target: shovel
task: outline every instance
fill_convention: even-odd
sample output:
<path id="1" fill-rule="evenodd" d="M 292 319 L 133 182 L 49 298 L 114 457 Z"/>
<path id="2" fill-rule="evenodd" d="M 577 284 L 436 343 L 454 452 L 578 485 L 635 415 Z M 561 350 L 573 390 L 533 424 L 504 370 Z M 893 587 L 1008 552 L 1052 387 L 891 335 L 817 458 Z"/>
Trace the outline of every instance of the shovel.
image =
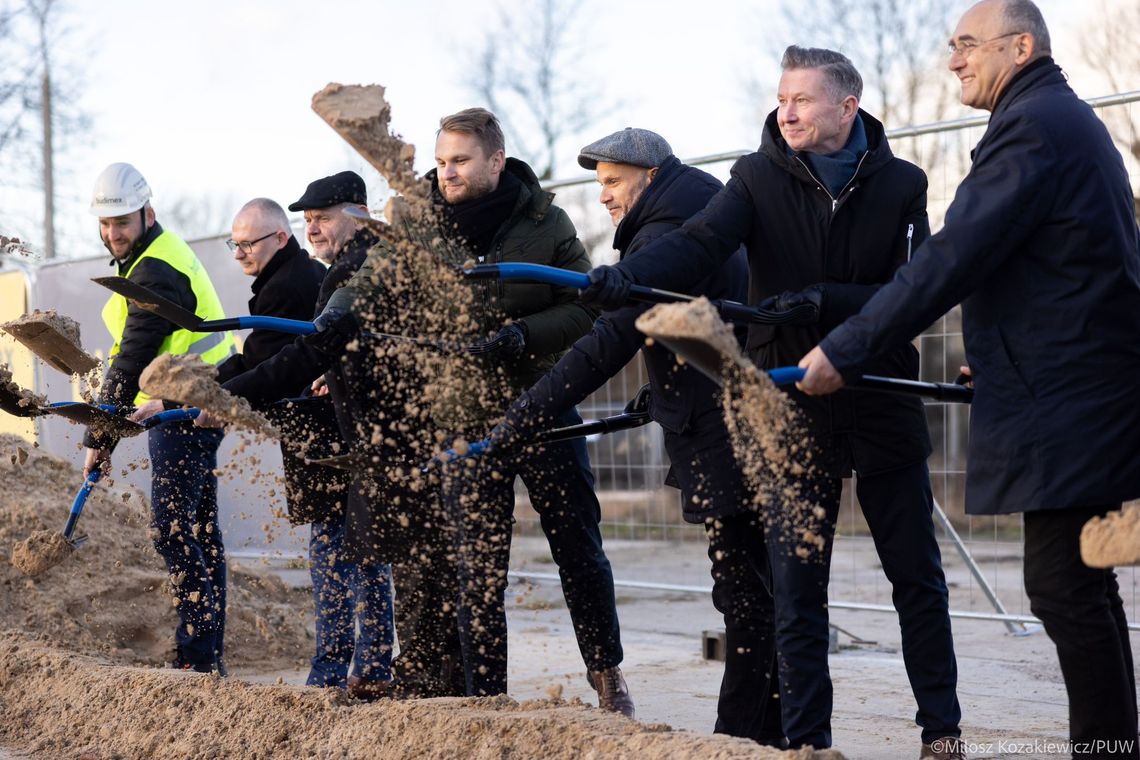
<path id="1" fill-rule="evenodd" d="M 544 265 L 524 263 L 502 263 L 498 264 L 483 264 L 461 271 L 466 279 L 489 279 L 525 281 L 543 284 L 584 289 L 591 285 L 588 276 L 584 273 Z M 776 311 L 761 309 L 736 302 L 723 300 L 712 302 L 724 320 L 732 322 L 746 324 L 784 324 L 802 322 L 815 315 L 816 308 L 809 304 L 803 304 L 788 310 Z M 694 296 L 637 285 L 630 285 L 629 300 L 647 303 L 669 303 L 695 301 Z"/>
<path id="2" fill-rule="evenodd" d="M 204 320 L 192 312 L 144 287 L 122 277 L 112 276 L 108 277 L 91 278 L 94 282 L 126 298 L 139 308 L 155 313 L 183 329 L 193 332 L 204 333 L 248 329 L 262 329 L 303 336 L 317 332 L 312 322 L 267 316 L 245 316 L 212 320 Z M 470 346 L 385 333 L 363 332 L 363 337 L 414 343 L 419 346 L 447 352 L 464 351 L 472 353 L 483 353 L 492 349 L 491 342 Z"/>
<path id="3" fill-rule="evenodd" d="M 643 332 L 676 354 L 719 386 L 723 386 L 723 377 L 726 367 L 736 366 L 749 371 L 757 369 L 748 359 L 738 352 L 730 356 L 711 341 L 697 336 L 681 336 L 647 331 L 638 325 Z M 913 395 L 948 402 L 971 403 L 974 389 L 954 383 L 935 383 L 868 375 L 864 375 L 848 385 L 855 389 L 896 394 Z M 779 367 L 766 372 L 777 386 L 790 385 L 803 379 L 806 370 L 797 367 Z"/>
<path id="4" fill-rule="evenodd" d="M 573 439 L 598 434 L 606 434 L 639 427 L 650 422 L 649 408 L 650 393 L 648 384 L 641 388 L 625 407 L 623 413 L 600 419 L 587 421 L 573 425 L 539 432 L 525 444 L 553 442 Z M 466 452 L 461 454 L 453 449 L 448 449 L 421 467 L 421 471 L 426 472 L 434 466 L 441 466 L 461 458 L 479 456 L 485 453 L 490 444 L 488 438 L 468 444 Z"/>
<path id="5" fill-rule="evenodd" d="M 98 360 L 86 353 L 77 343 L 77 339 L 67 333 L 66 329 L 60 329 L 60 318 L 53 313 L 35 312 L 0 326 L 3 330 L 25 346 L 47 364 L 55 369 L 68 375 L 83 374 L 98 366 Z"/>

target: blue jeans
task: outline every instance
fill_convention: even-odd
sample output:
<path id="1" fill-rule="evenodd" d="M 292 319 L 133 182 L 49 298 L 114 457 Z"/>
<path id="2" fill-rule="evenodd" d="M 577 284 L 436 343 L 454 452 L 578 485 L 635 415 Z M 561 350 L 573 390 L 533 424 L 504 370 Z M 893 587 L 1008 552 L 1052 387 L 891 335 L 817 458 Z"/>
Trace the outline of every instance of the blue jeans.
<path id="1" fill-rule="evenodd" d="M 180 660 L 195 665 L 210 664 L 223 654 L 226 601 L 226 563 L 222 536 L 217 521 L 217 479 L 213 472 L 217 466 L 217 451 L 224 434 L 220 429 L 195 428 L 190 422 L 164 423 L 149 431 L 148 442 L 152 472 L 151 497 L 154 546 L 165 562 L 170 576 L 179 618 L 176 639 Z"/>
<path id="2" fill-rule="evenodd" d="M 394 635 L 394 628 L 389 566 L 380 564 L 357 564 L 342 560 L 345 529 L 345 522 L 342 516 L 329 521 L 311 523 L 310 570 L 314 593 L 316 625 L 315 651 L 306 684 L 310 686 L 325 686 L 345 688 L 351 662 L 351 675 L 370 681 L 389 681 Z"/>

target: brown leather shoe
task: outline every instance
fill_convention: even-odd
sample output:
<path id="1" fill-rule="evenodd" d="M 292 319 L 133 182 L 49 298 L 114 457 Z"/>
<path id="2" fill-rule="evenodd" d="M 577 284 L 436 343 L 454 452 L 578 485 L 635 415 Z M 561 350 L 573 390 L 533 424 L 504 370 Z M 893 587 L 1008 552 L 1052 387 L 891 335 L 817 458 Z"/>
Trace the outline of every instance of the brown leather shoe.
<path id="1" fill-rule="evenodd" d="M 944 737 L 935 740 L 930 744 L 923 744 L 919 760 L 966 760 L 965 749 L 965 743 L 955 737 Z"/>
<path id="2" fill-rule="evenodd" d="M 393 681 L 374 680 L 364 679 L 358 676 L 349 675 L 347 679 L 347 692 L 351 697 L 365 701 L 372 701 L 387 696 Z"/>
<path id="3" fill-rule="evenodd" d="M 635 707 L 629 692 L 627 684 L 619 667 L 615 666 L 601 671 L 587 671 L 587 680 L 590 686 L 599 694 L 599 707 L 604 710 L 619 713 L 631 719 L 635 719 Z"/>

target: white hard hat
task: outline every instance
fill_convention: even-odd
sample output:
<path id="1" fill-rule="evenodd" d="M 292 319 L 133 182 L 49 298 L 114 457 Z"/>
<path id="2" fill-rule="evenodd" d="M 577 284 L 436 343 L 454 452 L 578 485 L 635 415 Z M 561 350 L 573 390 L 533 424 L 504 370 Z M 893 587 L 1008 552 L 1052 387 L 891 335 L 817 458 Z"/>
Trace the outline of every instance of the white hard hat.
<path id="1" fill-rule="evenodd" d="M 91 214 L 102 218 L 122 216 L 141 209 L 151 197 L 151 191 L 146 181 L 138 170 L 129 163 L 112 163 L 100 174 L 95 183 L 90 209 Z"/>

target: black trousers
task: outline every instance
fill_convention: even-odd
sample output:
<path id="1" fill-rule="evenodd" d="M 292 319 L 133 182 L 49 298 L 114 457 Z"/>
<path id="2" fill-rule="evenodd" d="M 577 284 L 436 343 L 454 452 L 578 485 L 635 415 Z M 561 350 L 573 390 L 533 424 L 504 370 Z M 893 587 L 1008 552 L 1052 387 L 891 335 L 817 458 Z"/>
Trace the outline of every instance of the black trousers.
<path id="1" fill-rule="evenodd" d="M 1024 581 L 1032 612 L 1041 620 L 1056 648 L 1068 697 L 1073 757 L 1088 758 L 1113 757 L 1140 758 L 1137 742 L 1137 710 L 1134 668 L 1128 629 L 1115 571 L 1087 567 L 1080 558 L 1079 543 L 1081 528 L 1090 519 L 1120 508 L 1120 504 L 1106 506 L 1029 512 L 1024 514 Z"/>
<path id="2" fill-rule="evenodd" d="M 922 729 L 922 741 L 927 744 L 940 737 L 959 737 L 960 706 L 956 695 L 957 673 L 948 608 L 948 594 L 932 520 L 933 501 L 927 467 L 924 463 L 857 480 L 856 491 L 885 573 L 892 586 L 892 600 L 899 617 L 904 664 L 918 708 L 915 720 Z M 765 527 L 773 574 L 783 725 L 790 746 L 830 747 L 831 743 L 832 684 L 828 667 L 828 588 L 831 554 L 841 492 L 841 479 L 822 478 L 803 482 L 803 500 L 823 510 L 822 516 L 790 521 L 784 517 L 797 507 L 780 503 L 766 504 Z M 824 547 L 802 558 L 795 550 L 803 546 L 800 529 L 806 527 L 824 539 Z"/>
<path id="3" fill-rule="evenodd" d="M 757 513 L 749 512 L 707 520 L 705 526 L 709 541 L 708 553 L 712 564 L 713 591 L 712 597 L 715 608 L 722 613 L 725 626 L 725 667 L 720 689 L 714 732 L 751 739 L 765 745 L 780 747 L 784 742 L 777 671 L 773 597 L 770 590 L 771 570 L 765 544 L 762 520 Z"/>
<path id="4" fill-rule="evenodd" d="M 496 695 L 507 691 L 507 632 L 505 604 L 514 507 L 514 482 L 517 475 L 526 487 L 559 570 L 561 585 L 586 669 L 597 672 L 619 664 L 623 658 L 611 567 L 602 547 L 600 506 L 593 489 L 594 482 L 584 439 L 539 445 L 528 451 L 510 452 L 505 458 L 491 457 L 474 460 L 470 468 L 464 460 L 449 466 L 444 477 L 444 497 L 455 531 L 455 552 L 458 564 L 458 622 L 468 696 Z M 557 426 L 577 424 L 582 419 L 572 407 L 557 420 Z"/>

